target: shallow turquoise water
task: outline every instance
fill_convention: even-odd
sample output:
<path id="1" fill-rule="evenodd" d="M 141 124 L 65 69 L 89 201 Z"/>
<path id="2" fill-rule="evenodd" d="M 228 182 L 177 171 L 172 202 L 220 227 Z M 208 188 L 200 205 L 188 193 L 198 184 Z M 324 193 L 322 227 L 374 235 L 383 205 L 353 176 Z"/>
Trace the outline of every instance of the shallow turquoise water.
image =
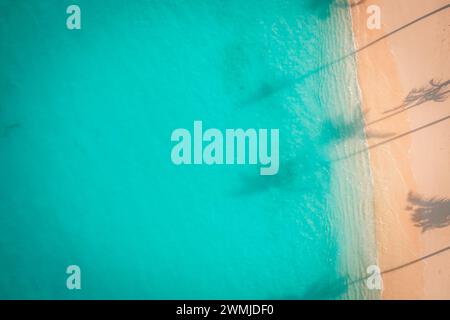
<path id="1" fill-rule="evenodd" d="M 368 297 L 364 290 L 347 287 L 346 281 L 360 276 L 358 267 L 374 257 L 370 244 L 355 241 L 363 237 L 358 217 L 365 196 L 358 186 L 348 181 L 368 186 L 368 168 L 364 160 L 355 171 L 345 163 L 336 171 L 335 155 L 364 145 L 353 60 L 316 72 L 309 72 L 353 49 L 348 10 L 332 1 L 196 1 L 134 1 L 78 0 L 82 15 L 82 30 L 67 31 L 65 24 L 67 1 L 0 1 L 0 123 L 3 133 L 0 139 L 0 298 L 97 298 L 200 299 L 233 298 L 238 299 L 323 298 Z M 170 159 L 172 129 L 192 127 L 194 120 L 201 120 L 206 128 L 280 128 L 280 172 L 275 176 L 260 176 L 256 166 L 174 166 Z M 82 271 L 82 290 L 66 290 L 66 266 L 78 264 Z M 352 112 L 356 109 L 356 122 L 342 126 L 330 120 Z M 368 254 L 360 254 L 357 247 L 368 248 Z"/>

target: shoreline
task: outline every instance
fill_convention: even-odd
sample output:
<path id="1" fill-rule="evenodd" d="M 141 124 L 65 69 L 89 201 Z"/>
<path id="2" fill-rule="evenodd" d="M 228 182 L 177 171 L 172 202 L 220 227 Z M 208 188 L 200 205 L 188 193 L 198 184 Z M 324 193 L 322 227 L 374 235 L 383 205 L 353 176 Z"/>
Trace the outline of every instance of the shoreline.
<path id="1" fill-rule="evenodd" d="M 450 121 L 449 117 L 450 99 L 442 95 L 441 101 L 430 99 L 414 100 L 421 87 L 425 90 L 441 86 L 434 94 L 440 94 L 450 89 L 445 83 L 450 77 L 450 64 L 444 52 L 450 52 L 449 27 L 450 9 L 446 9 L 412 24 L 410 22 L 448 4 L 445 0 L 422 1 L 418 0 L 367 0 L 350 8 L 355 46 L 363 49 L 356 54 L 357 73 L 365 122 L 365 127 L 373 187 L 373 202 L 379 266 L 383 274 L 382 299 L 450 299 L 450 250 L 442 250 L 450 245 L 450 227 L 446 222 L 450 215 L 447 211 L 450 197 Z M 370 30 L 366 28 L 367 8 L 371 5 L 378 5 L 381 10 L 381 30 Z M 406 96 L 412 100 L 412 104 L 404 104 Z M 364 46 L 384 36 L 381 40 L 367 47 Z"/>

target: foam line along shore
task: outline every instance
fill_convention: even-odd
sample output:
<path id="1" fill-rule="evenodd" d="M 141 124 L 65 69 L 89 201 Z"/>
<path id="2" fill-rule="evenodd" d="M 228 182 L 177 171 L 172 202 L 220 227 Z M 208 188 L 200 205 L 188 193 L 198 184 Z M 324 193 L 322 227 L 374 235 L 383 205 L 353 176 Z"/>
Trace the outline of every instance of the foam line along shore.
<path id="1" fill-rule="evenodd" d="M 450 100 L 448 96 L 450 73 L 450 62 L 447 55 L 450 50 L 449 34 L 450 6 L 446 0 L 425 1 L 421 0 L 366 0 L 351 7 L 354 34 L 357 51 L 358 78 L 362 97 L 362 106 L 365 116 L 365 127 L 370 159 L 373 183 L 378 257 L 384 285 L 382 297 L 386 299 L 437 299 L 450 298 L 450 222 L 450 120 Z M 380 7 L 381 19 L 381 28 L 370 30 L 367 26 L 370 5 Z"/>

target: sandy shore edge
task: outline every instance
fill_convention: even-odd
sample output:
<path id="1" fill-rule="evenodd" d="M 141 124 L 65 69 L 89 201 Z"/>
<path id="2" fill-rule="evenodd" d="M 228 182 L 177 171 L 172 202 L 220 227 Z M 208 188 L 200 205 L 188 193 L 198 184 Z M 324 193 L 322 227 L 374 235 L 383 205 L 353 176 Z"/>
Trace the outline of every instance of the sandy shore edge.
<path id="1" fill-rule="evenodd" d="M 444 0 L 369 0 L 363 1 L 349 0 L 358 4 L 350 7 L 356 48 L 365 48 L 356 53 L 359 86 L 361 91 L 362 107 L 365 116 L 366 132 L 373 182 L 377 248 L 380 269 L 384 271 L 382 299 L 450 299 L 450 117 L 450 101 L 445 94 L 450 88 L 445 82 L 450 79 L 450 60 L 447 55 L 450 49 L 450 8 L 445 8 L 429 16 L 425 15 L 449 4 Z M 371 14 L 366 10 L 373 5 L 379 6 L 381 15 L 381 30 L 368 30 L 367 21 Z M 410 98 L 416 98 L 417 94 L 423 95 L 409 104 L 404 104 L 408 93 Z M 432 87 L 439 88 L 431 92 Z"/>

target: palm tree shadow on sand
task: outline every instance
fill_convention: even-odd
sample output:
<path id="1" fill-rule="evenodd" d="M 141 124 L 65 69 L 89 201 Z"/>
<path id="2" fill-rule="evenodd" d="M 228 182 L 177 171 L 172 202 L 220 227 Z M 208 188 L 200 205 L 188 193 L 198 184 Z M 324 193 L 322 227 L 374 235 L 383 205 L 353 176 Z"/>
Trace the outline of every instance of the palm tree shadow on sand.
<path id="1" fill-rule="evenodd" d="M 450 94 L 450 90 L 446 90 L 446 88 L 450 83 L 450 79 L 444 82 L 434 79 L 429 80 L 429 85 L 418 88 L 412 89 L 404 100 L 402 105 L 398 107 L 391 109 L 385 111 L 384 113 L 388 113 L 411 106 L 416 106 L 428 102 L 428 101 L 443 102 L 448 98 Z"/>
<path id="2" fill-rule="evenodd" d="M 450 225 L 450 199 L 446 198 L 440 198 L 434 197 L 430 198 L 426 198 L 410 191 L 407 198 L 408 204 L 406 210 L 410 211 L 412 220 L 415 226 L 422 228 L 422 233 L 433 229 L 446 227 Z"/>
<path id="3" fill-rule="evenodd" d="M 447 100 L 450 95 L 450 90 L 445 90 L 450 83 L 450 79 L 444 82 L 433 79 L 429 80 L 429 85 L 418 88 L 413 88 L 404 99 L 401 105 L 387 110 L 382 113 L 387 115 L 385 116 L 367 123 L 367 126 L 380 122 L 401 113 L 418 106 L 431 101 L 438 102 L 443 102 Z"/>
<path id="4" fill-rule="evenodd" d="M 257 101 L 265 99 L 280 91 L 301 83 L 312 76 L 318 74 L 322 71 L 327 69 L 350 58 L 380 42 L 409 27 L 440 12 L 450 8 L 450 4 L 446 4 L 446 5 L 426 14 L 399 27 L 372 41 L 346 54 L 327 63 L 315 67 L 294 79 L 287 79 L 283 81 L 279 81 L 274 83 L 262 83 L 260 88 L 251 94 L 249 98 L 244 100 L 242 104 L 251 104 Z M 331 8 L 335 4 L 339 7 L 346 6 L 342 2 L 330 0 L 310 0 L 304 3 L 304 4 L 310 12 L 324 19 L 330 16 Z M 355 0 L 350 6 L 356 6 L 364 2 Z"/>

